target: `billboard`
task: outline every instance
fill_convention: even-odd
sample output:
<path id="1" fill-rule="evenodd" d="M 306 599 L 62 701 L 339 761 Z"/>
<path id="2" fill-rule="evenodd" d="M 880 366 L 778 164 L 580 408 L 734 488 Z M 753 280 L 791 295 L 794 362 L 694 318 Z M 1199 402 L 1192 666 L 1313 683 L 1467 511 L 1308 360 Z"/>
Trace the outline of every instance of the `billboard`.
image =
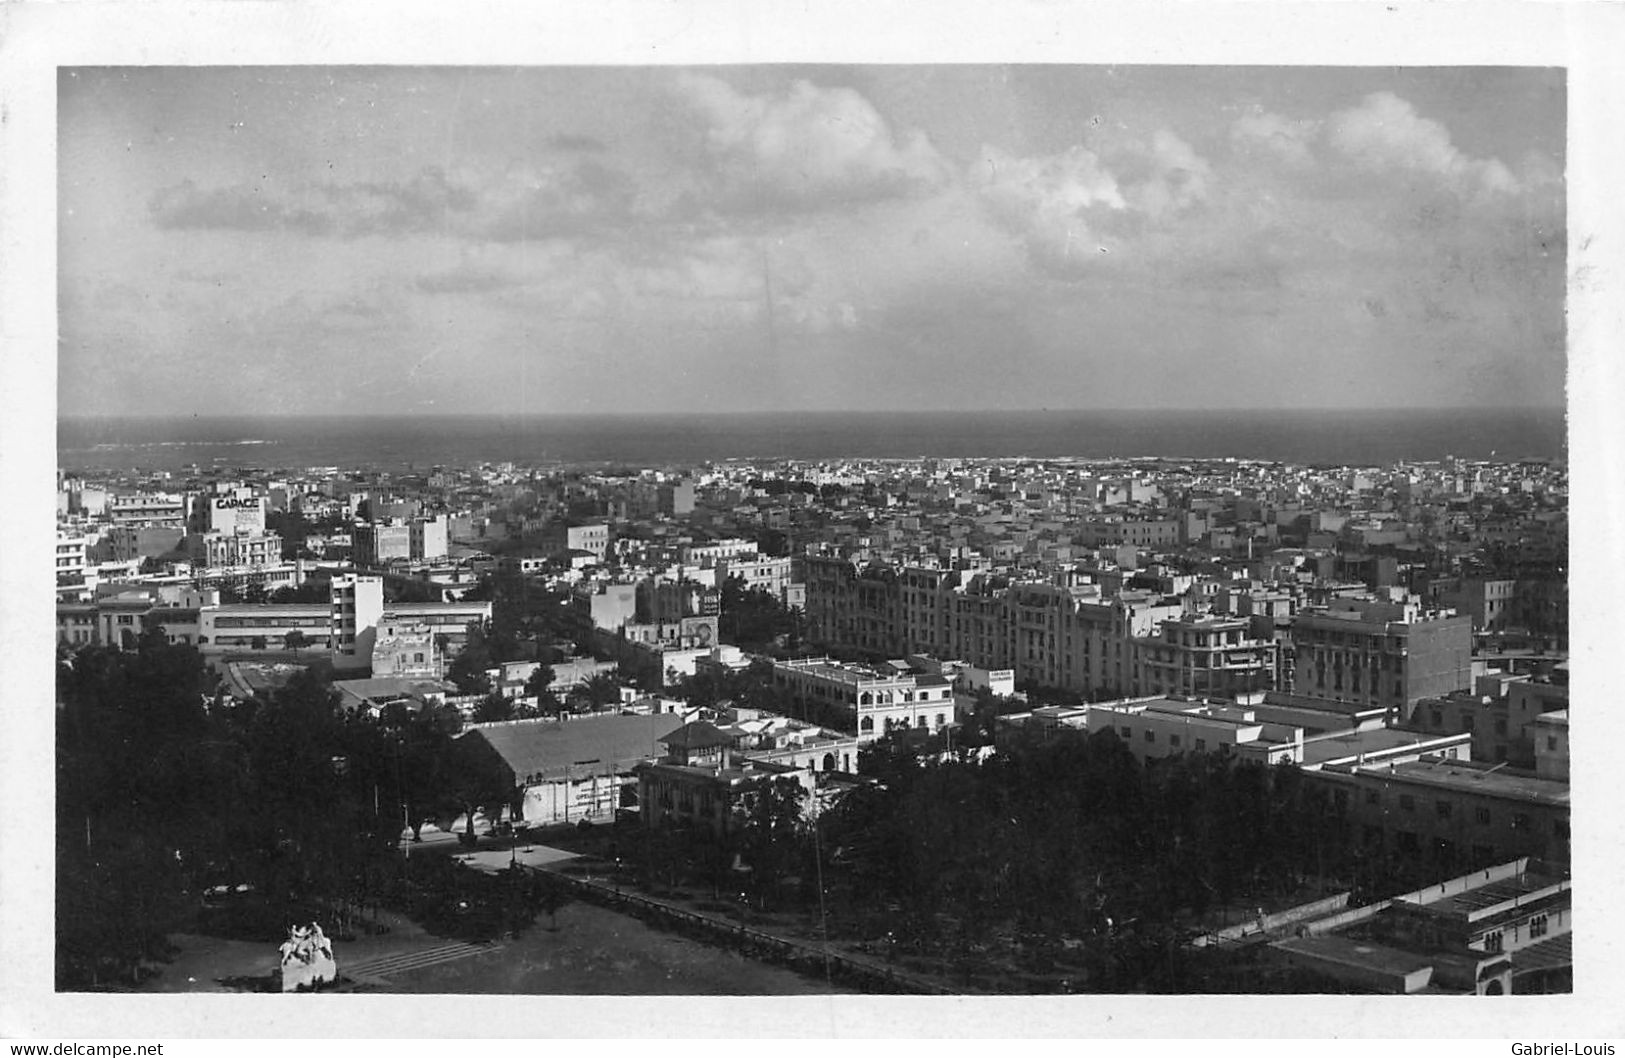
<path id="1" fill-rule="evenodd" d="M 681 637 L 684 642 L 693 646 L 709 649 L 718 643 L 717 632 L 717 617 L 713 616 L 685 617 L 680 622 Z"/>
<path id="2" fill-rule="evenodd" d="M 217 495 L 209 498 L 209 527 L 211 531 L 231 533 L 243 532 L 264 533 L 266 521 L 266 502 L 262 497 Z"/>

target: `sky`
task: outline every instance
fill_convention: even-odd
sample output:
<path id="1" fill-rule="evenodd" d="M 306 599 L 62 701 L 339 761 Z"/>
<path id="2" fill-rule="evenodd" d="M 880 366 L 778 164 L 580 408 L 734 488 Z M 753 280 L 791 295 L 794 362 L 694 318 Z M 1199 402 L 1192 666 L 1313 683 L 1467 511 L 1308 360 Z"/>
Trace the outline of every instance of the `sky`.
<path id="1" fill-rule="evenodd" d="M 717 411 L 1558 406 L 1564 402 L 1565 86 L 1561 69 L 1041 66 L 781 66 L 532 68 L 66 68 L 58 75 L 59 413 L 65 415 L 713 412 Z"/>

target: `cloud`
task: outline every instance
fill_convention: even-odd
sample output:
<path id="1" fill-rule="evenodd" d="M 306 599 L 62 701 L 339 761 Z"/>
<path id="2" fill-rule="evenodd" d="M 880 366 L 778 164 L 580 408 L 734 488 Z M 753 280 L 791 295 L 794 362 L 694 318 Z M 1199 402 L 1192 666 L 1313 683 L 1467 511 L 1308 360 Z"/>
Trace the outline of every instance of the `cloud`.
<path id="1" fill-rule="evenodd" d="M 1327 146 L 1366 171 L 1381 173 L 1409 173 L 1433 178 L 1471 197 L 1485 198 L 1519 193 L 1521 186 L 1519 179 L 1499 159 L 1477 159 L 1467 156 L 1454 145 L 1447 129 L 1441 123 L 1421 116 L 1409 102 L 1387 91 L 1369 94 L 1359 105 L 1333 114 L 1326 125 Z"/>
<path id="2" fill-rule="evenodd" d="M 850 88 L 821 88 L 802 79 L 780 95 L 748 95 L 711 75 L 685 74 L 679 80 L 679 92 L 703 121 L 705 142 L 723 206 L 746 209 L 780 207 L 811 208 L 916 195 L 941 187 L 950 177 L 949 166 L 922 132 L 896 132 L 868 100 Z"/>
<path id="3" fill-rule="evenodd" d="M 521 281 L 515 277 L 494 270 L 475 268 L 459 268 L 447 271 L 425 274 L 417 277 L 412 284 L 419 290 L 432 294 L 482 293 L 501 290 L 520 285 Z"/>
<path id="4" fill-rule="evenodd" d="M 547 144 L 550 148 L 561 151 L 572 151 L 598 153 L 606 150 L 606 146 L 600 139 L 584 134 L 562 133 L 553 136 L 547 140 Z"/>
<path id="5" fill-rule="evenodd" d="M 1101 252 L 1097 226 L 1107 212 L 1129 208 L 1118 182 L 1092 151 L 1079 146 L 1059 155 L 1026 159 L 986 145 L 971 173 L 994 220 L 1023 240 L 1035 262 L 1051 273 L 1070 275 L 1091 267 L 1093 256 Z"/>
<path id="6" fill-rule="evenodd" d="M 1319 123 L 1307 120 L 1294 120 L 1256 108 L 1233 122 L 1230 132 L 1231 147 L 1243 154 L 1265 155 L 1269 161 L 1281 162 L 1293 168 L 1306 168 L 1314 164 L 1315 158 L 1312 144 L 1319 132 Z"/>
<path id="7" fill-rule="evenodd" d="M 287 231 L 315 236 L 354 238 L 378 235 L 435 234 L 502 242 L 577 235 L 622 224 L 637 215 L 636 190 L 627 176 L 590 158 L 570 163 L 537 168 L 514 167 L 497 174 L 460 174 L 452 177 L 439 168 L 425 168 L 405 182 L 313 183 L 284 187 L 271 180 L 204 189 L 189 180 L 159 190 L 149 202 L 151 217 L 160 228 L 188 230 Z"/>
<path id="8" fill-rule="evenodd" d="M 1134 237 L 1206 201 L 1213 175 L 1211 166 L 1182 139 L 1162 129 L 1146 141 L 1128 140 L 1097 150 L 1080 144 L 1053 156 L 1020 157 L 986 145 L 968 175 L 996 223 L 1022 240 L 1035 266 L 1058 279 L 1078 279 L 1099 267 L 1101 262 L 1126 247 Z"/>
<path id="9" fill-rule="evenodd" d="M 1131 151 L 1130 156 L 1139 155 L 1131 173 L 1120 169 L 1120 174 L 1130 181 L 1126 194 L 1130 206 L 1156 220 L 1185 211 L 1206 200 L 1212 175 L 1210 164 L 1198 155 L 1188 143 L 1166 130 L 1159 130 L 1153 136 L 1150 144 Z"/>

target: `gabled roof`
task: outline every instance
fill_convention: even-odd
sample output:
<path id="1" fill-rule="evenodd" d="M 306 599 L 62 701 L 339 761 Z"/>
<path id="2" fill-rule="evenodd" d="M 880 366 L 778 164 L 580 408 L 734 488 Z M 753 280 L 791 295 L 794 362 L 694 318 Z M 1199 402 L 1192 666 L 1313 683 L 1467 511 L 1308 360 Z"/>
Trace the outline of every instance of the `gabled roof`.
<path id="1" fill-rule="evenodd" d="M 670 748 L 694 749 L 704 749 L 731 745 L 733 740 L 729 736 L 712 724 L 702 720 L 689 723 L 657 740 Z"/>
<path id="2" fill-rule="evenodd" d="M 496 757 L 523 786 L 533 779 L 560 779 L 568 773 L 583 778 L 592 773 L 626 772 L 632 764 L 659 756 L 655 747 L 660 733 L 671 725 L 670 716 L 615 715 L 577 719 L 572 721 L 526 720 L 474 726 L 456 740 L 463 750 Z"/>

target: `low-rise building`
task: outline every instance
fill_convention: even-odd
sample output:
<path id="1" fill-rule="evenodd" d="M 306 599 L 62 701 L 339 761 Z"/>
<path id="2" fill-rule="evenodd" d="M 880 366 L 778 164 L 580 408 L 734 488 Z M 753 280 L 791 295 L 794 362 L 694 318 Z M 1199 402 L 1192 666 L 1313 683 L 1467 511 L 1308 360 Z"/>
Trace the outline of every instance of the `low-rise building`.
<path id="1" fill-rule="evenodd" d="M 954 722 L 954 702 L 951 682 L 943 677 L 834 661 L 826 658 L 774 662 L 774 682 L 817 722 L 855 734 L 861 743 L 869 743 L 897 729 L 917 729 L 936 733 Z"/>
<path id="2" fill-rule="evenodd" d="M 659 757 L 658 740 L 672 730 L 671 716 L 605 714 L 560 721 L 539 719 L 473 725 L 454 741 L 457 766 L 513 792 L 512 805 L 518 818 L 533 824 L 611 819 L 616 809 L 631 804 L 638 765 Z"/>
<path id="3" fill-rule="evenodd" d="M 1406 763 L 1366 763 L 1358 760 L 1327 764 L 1312 773 L 1312 780 L 1330 792 L 1334 809 L 1365 848 L 1418 862 L 1435 864 L 1441 869 L 1480 866 L 1526 855 L 1565 868 L 1571 855 L 1569 783 L 1527 772 L 1461 760 L 1424 759 Z"/>
<path id="4" fill-rule="evenodd" d="M 1273 951 L 1290 963 L 1351 991 L 1398 994 L 1443 993 L 1490 995 L 1572 992 L 1572 892 L 1569 878 L 1537 867 L 1527 857 L 1485 868 L 1390 899 L 1293 924 L 1294 936 L 1272 942 Z"/>
<path id="5" fill-rule="evenodd" d="M 639 812 L 646 828 L 688 827 L 720 837 L 741 828 L 748 817 L 751 797 L 760 794 L 765 783 L 791 783 L 804 811 L 810 806 L 816 785 L 811 768 L 734 753 L 735 737 L 704 721 L 693 721 L 659 739 L 667 750 L 659 760 L 640 765 L 637 770 Z"/>

